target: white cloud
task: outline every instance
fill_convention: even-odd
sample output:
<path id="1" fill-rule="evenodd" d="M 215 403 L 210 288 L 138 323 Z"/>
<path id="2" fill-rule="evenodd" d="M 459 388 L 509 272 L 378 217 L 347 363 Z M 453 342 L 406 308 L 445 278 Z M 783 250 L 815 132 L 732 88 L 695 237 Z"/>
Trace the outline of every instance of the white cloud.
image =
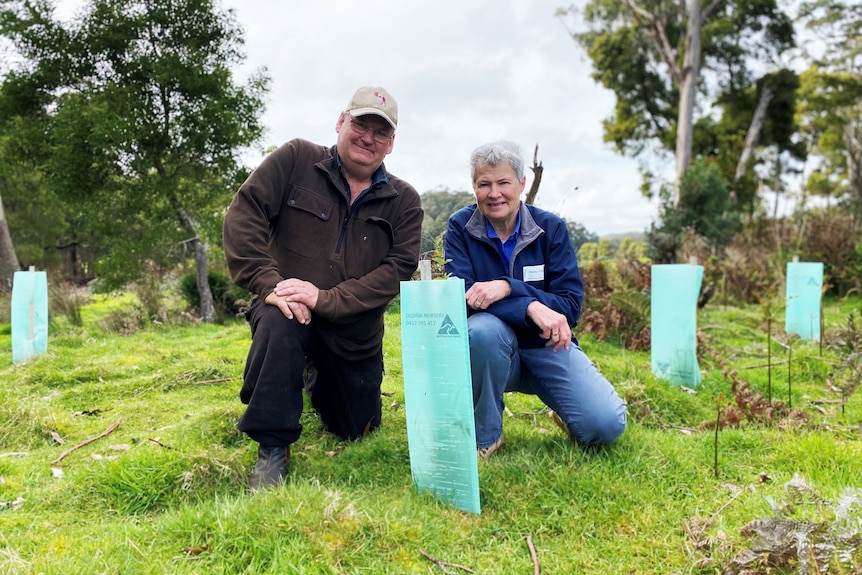
<path id="1" fill-rule="evenodd" d="M 263 147 L 302 137 L 324 144 L 334 143 L 336 117 L 357 87 L 367 84 L 385 86 L 399 103 L 399 128 L 394 152 L 386 160 L 389 170 L 412 183 L 420 193 L 433 189 L 470 190 L 468 156 L 477 145 L 500 137 L 520 143 L 530 165 L 536 143 L 544 172 L 537 204 L 583 224 L 588 230 L 600 234 L 644 230 L 656 216 L 656 206 L 641 196 L 636 162 L 616 155 L 602 139 L 601 121 L 612 111 L 613 97 L 591 80 L 589 62 L 554 15 L 561 0 L 415 0 L 410 2 L 335 0 L 314 3 L 306 0 L 222 0 L 224 8 L 233 9 L 245 31 L 248 64 L 240 73 L 266 66 L 273 80 L 268 108 L 262 120 L 268 128 Z M 61 0 L 60 7 L 68 14 L 81 0 Z"/>

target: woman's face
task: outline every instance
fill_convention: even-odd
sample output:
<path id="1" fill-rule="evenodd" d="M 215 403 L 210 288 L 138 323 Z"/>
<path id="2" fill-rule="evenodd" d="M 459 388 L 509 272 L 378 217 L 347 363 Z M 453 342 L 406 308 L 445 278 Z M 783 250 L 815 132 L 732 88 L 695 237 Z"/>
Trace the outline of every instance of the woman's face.
<path id="1" fill-rule="evenodd" d="M 494 225 L 506 227 L 510 224 L 514 224 L 520 205 L 520 196 L 525 187 L 526 176 L 519 181 L 512 166 L 506 162 L 496 165 L 482 165 L 476 167 L 473 185 L 478 207 L 482 213 Z"/>

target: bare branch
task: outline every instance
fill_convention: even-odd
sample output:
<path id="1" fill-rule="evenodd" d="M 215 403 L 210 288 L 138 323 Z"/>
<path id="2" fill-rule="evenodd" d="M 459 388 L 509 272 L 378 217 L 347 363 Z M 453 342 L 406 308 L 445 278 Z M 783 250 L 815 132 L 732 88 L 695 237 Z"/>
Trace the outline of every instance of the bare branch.
<path id="1" fill-rule="evenodd" d="M 696 543 L 689 556 L 684 570 L 688 573 L 691 573 L 690 567 L 692 566 L 692 562 L 696 548 L 697 550 L 697 544 L 702 538 L 706 530 L 725 509 L 729 506 L 741 495 L 747 491 L 744 489 L 740 489 L 726 502 L 708 519 L 701 525 L 697 533 L 689 532 L 690 535 L 694 536 L 695 542 Z M 686 531 L 690 531 L 687 528 Z"/>
<path id="2" fill-rule="evenodd" d="M 169 450 L 173 450 L 174 448 L 168 445 L 164 444 L 160 442 L 154 438 L 149 438 L 150 442 L 161 447 Z"/>
<path id="3" fill-rule="evenodd" d="M 187 387 L 197 385 L 206 385 L 227 382 L 236 380 L 240 378 L 236 377 L 228 377 L 226 378 L 221 378 L 213 379 L 191 382 L 180 384 L 180 387 Z"/>
<path id="4" fill-rule="evenodd" d="M 713 0 L 707 8 L 702 12 L 701 19 L 701 24 L 705 23 L 716 9 L 721 5 L 724 0 Z"/>
<path id="5" fill-rule="evenodd" d="M 664 26 L 654 14 L 636 4 L 634 0 L 624 0 L 627 7 L 632 11 L 635 16 L 639 15 L 647 20 L 651 29 L 650 34 L 653 38 L 657 50 L 669 68 L 671 74 L 677 84 L 681 83 L 683 78 L 683 74 L 678 65 L 675 58 L 675 53 L 668 40 Z"/>
<path id="6" fill-rule="evenodd" d="M 447 562 L 436 558 L 430 555 L 421 548 L 419 548 L 419 551 L 423 556 L 437 565 L 447 574 L 451 573 L 445 567 L 451 567 L 459 569 L 469 573 L 475 573 L 472 569 L 456 564 Z"/>
<path id="7" fill-rule="evenodd" d="M 103 432 L 96 436 L 86 440 L 68 449 L 57 458 L 51 462 L 52 466 L 56 464 L 73 452 L 91 443 L 108 435 L 118 428 L 121 422 L 122 421 L 118 421 L 113 424 Z"/>
<path id="8" fill-rule="evenodd" d="M 742 152 L 738 162 L 735 174 L 735 180 L 739 180 L 744 174 L 749 161 L 759 140 L 769 103 L 773 96 L 773 92 L 768 88 L 764 87 L 760 95 L 758 103 L 750 125 L 746 135 Z"/>
<path id="9" fill-rule="evenodd" d="M 535 548 L 533 544 L 531 535 L 527 535 L 526 540 L 534 567 L 534 575 L 540 575 L 541 571 L 537 555 Z"/>
<path id="10" fill-rule="evenodd" d="M 538 150 L 538 145 L 537 143 L 534 150 L 533 165 L 531 168 L 534 174 L 534 178 L 529 191 L 525 199 L 525 204 L 533 204 L 538 193 L 542 177 L 543 169 L 541 162 L 538 162 L 537 158 Z"/>

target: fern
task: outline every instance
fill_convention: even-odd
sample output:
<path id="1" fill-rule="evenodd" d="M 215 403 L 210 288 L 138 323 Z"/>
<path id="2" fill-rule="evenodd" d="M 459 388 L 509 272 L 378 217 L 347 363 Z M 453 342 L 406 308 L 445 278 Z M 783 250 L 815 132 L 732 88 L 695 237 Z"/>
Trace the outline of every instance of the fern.
<path id="1" fill-rule="evenodd" d="M 839 354 L 839 362 L 831 378 L 831 383 L 833 387 L 839 390 L 842 396 L 842 414 L 844 410 L 844 405 L 855 392 L 862 381 L 862 328 L 857 321 L 856 313 L 852 312 L 848 317 L 846 327 L 841 328 L 830 334 L 828 346 Z"/>

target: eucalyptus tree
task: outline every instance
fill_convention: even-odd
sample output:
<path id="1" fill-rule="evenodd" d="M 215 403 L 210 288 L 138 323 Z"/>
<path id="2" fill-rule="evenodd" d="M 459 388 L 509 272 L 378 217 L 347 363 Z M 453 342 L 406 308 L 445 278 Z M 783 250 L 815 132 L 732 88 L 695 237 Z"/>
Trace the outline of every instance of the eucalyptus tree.
<path id="1" fill-rule="evenodd" d="M 849 207 L 857 226 L 862 225 L 862 5 L 844 0 L 818 0 L 803 3 L 799 16 L 813 36 L 807 52 L 811 65 L 801 76 L 802 82 L 799 120 L 810 146 L 817 159 L 815 168 L 808 177 L 807 189 L 813 193 L 838 199 Z"/>
<path id="2" fill-rule="evenodd" d="M 239 181 L 239 152 L 258 141 L 264 130 L 259 120 L 270 81 L 265 68 L 252 73 L 244 85 L 235 79 L 233 69 L 245 61 L 242 31 L 232 10 L 221 10 L 215 0 L 88 0 L 81 11 L 67 22 L 56 19 L 49 0 L 3 0 L 0 32 L 13 42 L 22 63 L 10 77 L 21 99 L 31 101 L 30 113 L 44 117 L 48 143 L 44 163 L 46 177 L 62 197 L 88 206 L 90 227 L 112 237 L 113 247 L 98 263 L 101 277 L 116 282 L 140 278 L 149 260 L 168 260 L 187 247 L 194 258 L 203 321 L 212 322 L 214 315 L 207 265 L 208 242 L 219 239 L 219 217 Z"/>
<path id="3" fill-rule="evenodd" d="M 726 155 L 729 145 L 737 158 L 743 153 L 745 136 L 755 116 L 756 103 L 766 84 L 766 72 L 778 72 L 780 55 L 794 45 L 792 20 L 771 0 L 589 0 L 582 9 L 572 7 L 558 10 L 573 38 L 586 52 L 592 63 L 594 79 L 615 94 L 616 102 L 613 114 L 603 122 L 605 138 L 623 154 L 644 157 L 650 152 L 673 152 L 676 161 L 673 206 L 679 205 L 682 179 L 694 155 L 709 156 L 718 145 Z M 722 102 L 749 103 L 752 90 L 756 95 L 743 116 L 749 123 L 728 133 L 728 125 L 718 126 L 722 121 L 739 119 L 738 108 L 734 117 L 726 118 L 720 114 Z M 645 163 L 645 192 L 651 192 L 653 175 Z M 732 180 L 737 166 L 734 161 L 727 178 Z M 775 62 L 771 69 L 763 70 L 762 62 Z M 751 137 L 757 139 L 762 135 L 756 130 Z"/>

